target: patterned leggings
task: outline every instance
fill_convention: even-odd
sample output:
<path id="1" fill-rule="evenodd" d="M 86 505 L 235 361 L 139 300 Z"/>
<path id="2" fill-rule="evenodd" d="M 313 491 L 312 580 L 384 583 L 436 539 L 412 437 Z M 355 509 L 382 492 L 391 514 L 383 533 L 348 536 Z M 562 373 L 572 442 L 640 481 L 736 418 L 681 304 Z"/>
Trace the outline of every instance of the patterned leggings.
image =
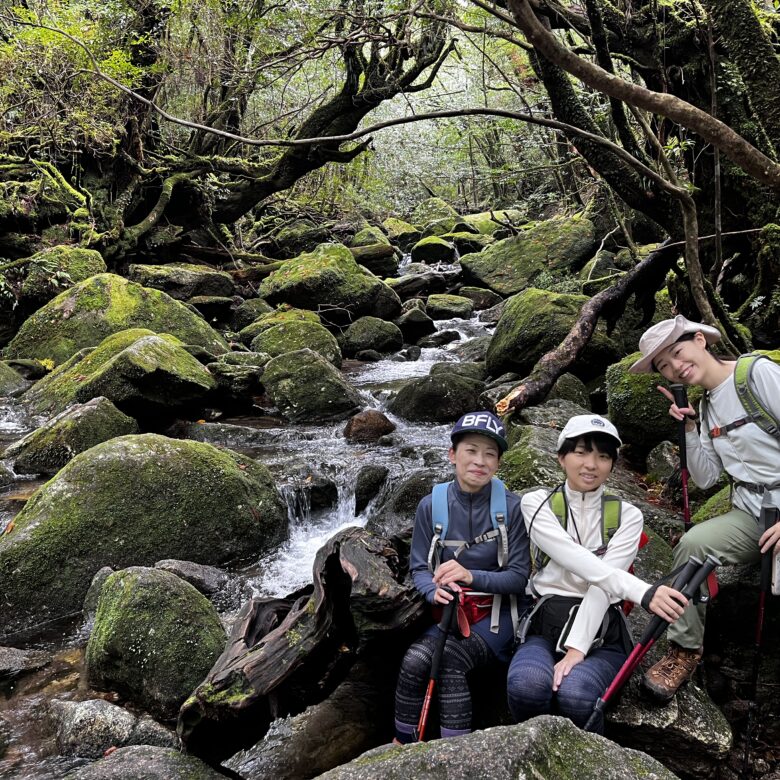
<path id="1" fill-rule="evenodd" d="M 448 638 L 443 652 L 436 689 L 438 696 L 442 738 L 470 732 L 472 715 L 471 697 L 466 676 L 468 672 L 496 660 L 496 656 L 480 635 L 473 631 L 469 638 L 463 639 Z M 412 644 L 402 662 L 395 696 L 395 715 L 396 737 L 400 742 L 411 742 L 416 740 L 416 730 L 430 676 L 431 662 L 435 647 L 439 637 L 439 631 L 425 634 Z"/>

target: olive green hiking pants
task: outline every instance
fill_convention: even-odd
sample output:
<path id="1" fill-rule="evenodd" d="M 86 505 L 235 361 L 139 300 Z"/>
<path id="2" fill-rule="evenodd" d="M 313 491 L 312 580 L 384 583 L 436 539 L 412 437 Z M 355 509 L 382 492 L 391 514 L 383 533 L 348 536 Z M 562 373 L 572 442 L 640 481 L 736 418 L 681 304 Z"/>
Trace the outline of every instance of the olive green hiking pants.
<path id="1" fill-rule="evenodd" d="M 733 508 L 727 513 L 710 519 L 694 526 L 684 535 L 674 550 L 674 568 L 683 565 L 692 554 L 703 560 L 709 554 L 713 554 L 724 564 L 733 564 L 758 562 L 760 558 L 759 539 L 762 533 L 759 523 L 753 516 L 739 509 Z M 682 616 L 668 629 L 668 639 L 687 649 L 700 649 L 703 644 L 706 604 L 688 605 Z"/>

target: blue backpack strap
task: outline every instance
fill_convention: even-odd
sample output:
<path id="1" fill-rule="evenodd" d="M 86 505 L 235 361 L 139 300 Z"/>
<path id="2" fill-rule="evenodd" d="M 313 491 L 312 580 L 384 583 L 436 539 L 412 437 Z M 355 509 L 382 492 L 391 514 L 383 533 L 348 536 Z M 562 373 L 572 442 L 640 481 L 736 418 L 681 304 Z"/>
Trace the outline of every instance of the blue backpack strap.
<path id="1" fill-rule="evenodd" d="M 427 560 L 429 570 L 433 572 L 439 562 L 440 554 L 438 549 L 442 540 L 446 538 L 449 520 L 448 495 L 448 489 L 451 482 L 436 484 L 432 491 L 432 526 L 433 534 Z"/>
<path id="2" fill-rule="evenodd" d="M 504 484 L 500 479 L 493 477 L 491 481 L 491 499 L 490 512 L 492 524 L 494 529 L 498 530 L 500 541 L 498 545 L 498 564 L 500 568 L 504 568 L 508 560 L 507 510 L 506 493 L 506 489 Z"/>

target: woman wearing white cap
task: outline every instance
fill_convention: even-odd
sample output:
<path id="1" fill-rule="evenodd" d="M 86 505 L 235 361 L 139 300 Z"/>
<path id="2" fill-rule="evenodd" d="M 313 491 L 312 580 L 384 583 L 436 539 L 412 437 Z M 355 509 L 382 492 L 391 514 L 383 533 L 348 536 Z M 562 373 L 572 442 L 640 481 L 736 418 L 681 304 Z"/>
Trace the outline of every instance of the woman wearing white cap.
<path id="1" fill-rule="evenodd" d="M 727 564 L 759 561 L 761 551 L 780 550 L 780 523 L 764 533 L 758 523 L 762 503 L 777 507 L 780 497 L 780 442 L 757 424 L 758 418 L 748 414 L 738 394 L 735 370 L 737 362 L 718 359 L 707 347 L 720 339 L 720 332 L 715 328 L 678 316 L 655 325 L 644 333 L 639 344 L 642 357 L 630 369 L 636 373 L 658 371 L 668 382 L 701 387 L 705 389 L 706 420 L 700 433 L 692 417 L 695 413 L 691 407 L 679 408 L 673 401 L 673 394 L 663 386 L 658 388 L 672 403 L 668 413 L 678 421 L 685 420 L 687 463 L 691 477 L 699 487 L 706 488 L 716 484 L 724 469 L 733 481 L 732 506 L 730 511 L 691 528 L 674 549 L 675 566 L 692 555 L 702 557 L 711 553 Z M 690 679 L 701 657 L 704 632 L 705 604 L 685 611 L 683 616 L 669 631 L 669 651 L 644 677 L 645 688 L 661 701 L 668 701 L 683 683 Z M 759 404 L 772 417 L 780 420 L 780 367 L 765 358 L 752 364 L 750 384 Z"/>
<path id="2" fill-rule="evenodd" d="M 532 547 L 535 570 L 527 591 L 538 598 L 537 607 L 520 632 L 520 645 L 511 662 L 507 680 L 509 706 L 517 721 L 552 712 L 567 716 L 581 728 L 588 721 L 597 700 L 621 668 L 631 647 L 619 605 L 625 598 L 672 622 L 683 612 L 684 596 L 666 585 L 655 588 L 628 572 L 640 544 L 643 522 L 641 512 L 631 504 L 606 495 L 603 487 L 616 461 L 621 440 L 614 425 L 604 417 L 590 413 L 570 418 L 558 439 L 558 458 L 567 479 L 553 490 L 541 489 L 524 495 L 521 507 Z M 603 731 L 603 718 L 594 725 L 594 731 Z"/>

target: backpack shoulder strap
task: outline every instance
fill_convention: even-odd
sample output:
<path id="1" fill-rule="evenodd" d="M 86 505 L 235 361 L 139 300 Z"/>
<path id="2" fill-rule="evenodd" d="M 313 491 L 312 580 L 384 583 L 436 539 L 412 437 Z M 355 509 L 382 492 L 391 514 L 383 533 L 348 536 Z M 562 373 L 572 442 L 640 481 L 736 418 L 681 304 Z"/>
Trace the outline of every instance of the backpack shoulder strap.
<path id="1" fill-rule="evenodd" d="M 449 522 L 448 489 L 451 482 L 436 484 L 432 491 L 432 511 L 431 515 L 433 535 L 427 558 L 429 571 L 434 572 L 439 563 L 440 555 L 439 548 L 446 536 Z"/>
<path id="2" fill-rule="evenodd" d="M 601 520 L 602 544 L 607 545 L 619 527 L 622 519 L 622 501 L 618 496 L 604 492 L 602 495 L 602 515 Z"/>
<path id="3" fill-rule="evenodd" d="M 494 530 L 497 530 L 499 534 L 498 555 L 498 565 L 502 569 L 507 565 L 509 548 L 507 528 L 508 519 L 507 514 L 506 489 L 504 483 L 499 479 L 494 476 L 491 480 L 491 501 L 490 510 L 491 520 Z"/>
<path id="4" fill-rule="evenodd" d="M 740 401 L 750 416 L 761 429 L 780 442 L 780 423 L 766 408 L 756 390 L 752 376 L 754 368 L 757 362 L 762 359 L 769 360 L 767 356 L 754 353 L 739 356 L 736 365 L 734 375 L 735 388 Z"/>

